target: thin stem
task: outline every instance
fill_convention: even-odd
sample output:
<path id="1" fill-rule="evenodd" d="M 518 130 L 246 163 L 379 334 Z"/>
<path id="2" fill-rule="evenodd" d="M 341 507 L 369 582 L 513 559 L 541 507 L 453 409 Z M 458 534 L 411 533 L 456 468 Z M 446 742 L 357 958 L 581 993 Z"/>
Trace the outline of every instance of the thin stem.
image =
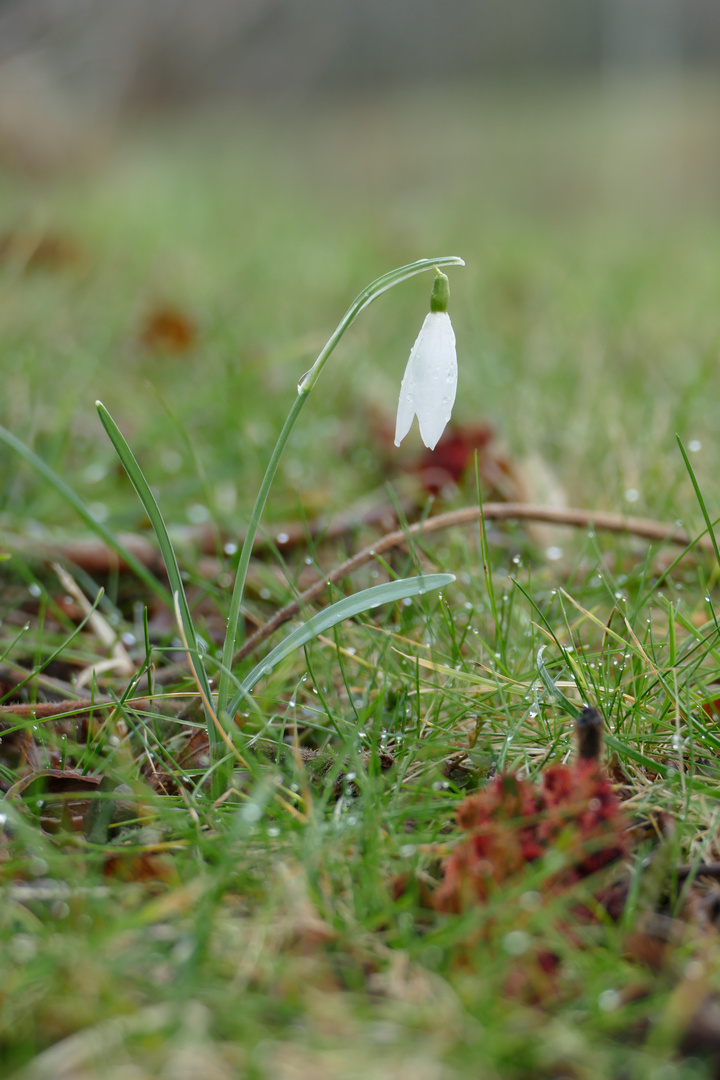
<path id="1" fill-rule="evenodd" d="M 218 688 L 217 713 L 222 723 L 226 722 L 225 713 L 230 691 L 230 675 L 236 644 L 244 594 L 244 588 L 256 533 L 279 462 L 293 427 L 307 398 L 307 393 L 297 396 L 287 417 L 270 459 L 250 517 L 237 568 L 228 621 Z"/>
<path id="2" fill-rule="evenodd" d="M 425 271 L 448 265 L 464 265 L 463 259 L 453 256 L 444 256 L 439 258 L 419 260 L 381 276 L 363 290 L 352 303 L 313 365 L 299 383 L 297 396 L 285 422 L 270 459 L 250 517 L 238 564 L 232 596 L 218 689 L 217 714 L 223 723 L 227 722 L 225 715 L 230 694 L 230 673 L 236 648 L 246 578 L 256 533 L 279 462 L 299 414 L 322 369 L 341 338 L 360 312 L 374 300 L 395 285 Z"/>
<path id="3" fill-rule="evenodd" d="M 321 371 L 330 355 L 345 332 L 360 312 L 378 297 L 396 285 L 424 271 L 438 268 L 444 265 L 457 265 L 464 266 L 464 261 L 460 257 L 449 256 L 435 259 L 423 259 L 390 272 L 377 279 L 363 290 L 355 299 L 311 368 L 302 378 L 298 387 L 299 394 L 310 391 L 317 380 Z"/>

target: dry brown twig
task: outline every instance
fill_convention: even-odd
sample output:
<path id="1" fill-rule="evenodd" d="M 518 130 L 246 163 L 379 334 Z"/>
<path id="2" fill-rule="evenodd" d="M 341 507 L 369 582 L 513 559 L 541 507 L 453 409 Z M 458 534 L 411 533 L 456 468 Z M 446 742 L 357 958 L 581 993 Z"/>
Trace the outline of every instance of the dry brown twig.
<path id="1" fill-rule="evenodd" d="M 637 536 L 644 539 L 687 547 L 693 546 L 693 541 L 683 529 L 647 519 L 628 517 L 616 513 L 587 511 L 573 508 L 561 508 L 520 503 L 487 503 L 482 508 L 475 506 L 445 513 L 387 534 L 358 552 L 283 607 L 262 627 L 248 638 L 234 657 L 235 663 L 248 656 L 277 629 L 296 615 L 301 607 L 322 595 L 328 585 L 336 583 L 379 555 L 405 544 L 412 537 L 423 536 L 452 527 L 476 523 L 483 517 L 487 521 L 522 520 L 555 524 Z M 709 537 L 702 535 L 694 545 L 709 553 L 714 551 Z"/>

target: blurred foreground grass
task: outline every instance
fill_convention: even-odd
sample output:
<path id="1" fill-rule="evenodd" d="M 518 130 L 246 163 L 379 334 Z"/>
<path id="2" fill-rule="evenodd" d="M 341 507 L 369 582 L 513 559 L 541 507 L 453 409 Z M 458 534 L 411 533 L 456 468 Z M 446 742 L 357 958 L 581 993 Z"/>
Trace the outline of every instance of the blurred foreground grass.
<path id="1" fill-rule="evenodd" d="M 714 720 L 704 712 L 718 675 L 716 570 L 708 560 L 683 564 L 661 588 L 656 552 L 625 538 L 566 537 L 550 563 L 519 530 L 492 536 L 490 598 L 475 534 L 455 531 L 392 563 L 399 574 L 431 562 L 458 575 L 456 587 L 343 629 L 278 671 L 257 691 L 261 719 L 246 715 L 246 731 L 282 745 L 296 722 L 308 747 L 330 752 L 314 776 L 290 755 L 260 762 L 219 809 L 208 806 L 203 763 L 185 758 L 187 734 L 202 724 L 190 706 L 178 717 L 161 694 L 88 732 L 23 723 L 40 759 L 124 783 L 135 808 L 109 830 L 50 838 L 31 813 L 16 813 L 4 844 L 0 1045 L 6 1074 L 38 1057 L 28 1076 L 382 1077 L 555 1076 L 692 1077 L 710 1075 L 691 1047 L 675 1058 L 696 1006 L 720 991 L 720 949 L 690 921 L 680 927 L 684 899 L 641 873 L 620 927 L 606 920 L 563 937 L 555 919 L 564 906 L 534 908 L 549 867 L 532 870 L 483 909 L 443 918 L 424 907 L 464 784 L 478 784 L 495 768 L 522 768 L 530 775 L 570 752 L 569 722 L 539 684 L 534 656 L 550 632 L 553 676 L 578 683 L 577 698 L 599 704 L 613 733 L 632 820 L 675 820 L 670 862 L 712 857 L 717 827 Z M 125 431 L 171 523 L 212 520 L 240 530 L 297 383 L 356 292 L 379 273 L 420 256 L 457 252 L 468 266 L 452 275 L 452 308 L 460 358 L 459 422 L 490 422 L 525 475 L 535 502 L 559 491 L 571 506 L 636 512 L 701 530 L 702 518 L 675 442 L 676 431 L 688 447 L 710 516 L 717 515 L 720 165 L 716 83 L 468 90 L 405 95 L 288 114 L 201 117 L 133 130 L 87 173 L 42 182 L 0 177 L 0 230 L 12 235 L 0 264 L 0 420 L 60 473 L 114 529 L 143 529 L 142 514 L 101 430 L 91 403 L 101 397 Z M 381 433 L 393 417 L 402 370 L 426 307 L 430 280 L 410 282 L 379 301 L 344 339 L 300 421 L 267 514 L 277 522 L 342 511 L 398 475 Z M 46 662 L 73 630 L 43 569 L 24 559 L 21 537 L 73 536 L 80 527 L 60 497 L 3 446 L 0 450 L 0 530 L 12 536 L 0 604 L 3 658 L 33 666 Z M 538 1001 L 506 993 L 522 925 L 525 937 L 551 944 L 563 972 Z M 638 960 L 626 942 L 637 921 L 660 906 L 677 931 L 671 958 L 657 965 Z M 194 329 L 183 349 L 153 347 L 147 319 L 164 307 L 184 315 Z M 102 646 L 84 633 L 62 652 L 63 677 L 96 661 Z M 198 609 L 209 630 L 226 612 L 222 588 L 208 580 Z M 138 665 L 144 658 L 142 614 L 124 607 L 126 645 Z M 31 260 L 33 238 L 56 235 L 70 242 L 68 258 Z M 157 655 L 173 658 L 173 625 L 156 617 Z M 447 765 L 459 749 L 470 751 L 464 779 Z M 267 571 L 274 601 L 290 595 Z M 110 677 L 102 686 L 121 695 L 124 682 Z M 471 480 L 456 501 L 475 501 Z M 128 868 L 107 870 L 119 850 Z M 272 800 L 281 781 L 286 809 Z M 412 884 L 396 896 L 401 872 Z"/>

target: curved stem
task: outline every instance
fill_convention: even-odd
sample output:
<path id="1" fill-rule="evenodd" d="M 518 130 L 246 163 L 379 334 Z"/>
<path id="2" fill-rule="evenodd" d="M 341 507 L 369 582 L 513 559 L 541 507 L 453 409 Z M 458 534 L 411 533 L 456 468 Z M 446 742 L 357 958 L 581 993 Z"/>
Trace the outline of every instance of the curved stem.
<path id="1" fill-rule="evenodd" d="M 295 423 L 310 391 L 316 383 L 322 369 L 341 338 L 360 312 L 390 288 L 424 271 L 450 265 L 464 265 L 463 259 L 453 256 L 443 256 L 433 259 L 424 259 L 396 269 L 376 279 L 355 298 L 311 368 L 300 381 L 297 396 L 285 422 L 270 459 L 250 517 L 238 564 L 232 596 L 218 688 L 217 713 L 223 723 L 227 722 L 225 715 L 230 695 L 230 673 L 237 642 L 247 572 L 258 527 L 279 462 Z"/>
<path id="2" fill-rule="evenodd" d="M 310 370 L 304 375 L 298 386 L 298 394 L 309 392 L 316 382 L 325 363 L 345 332 L 360 312 L 378 297 L 396 285 L 424 271 L 438 268 L 444 265 L 465 265 L 461 258 L 454 256 L 445 256 L 434 259 L 424 259 L 389 272 L 374 281 L 355 298 Z"/>

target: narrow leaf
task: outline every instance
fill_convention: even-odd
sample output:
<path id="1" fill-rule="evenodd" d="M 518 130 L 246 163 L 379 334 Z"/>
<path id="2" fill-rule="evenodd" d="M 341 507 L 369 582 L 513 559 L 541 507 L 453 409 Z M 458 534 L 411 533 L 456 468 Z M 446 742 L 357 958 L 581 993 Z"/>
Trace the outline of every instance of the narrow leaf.
<path id="1" fill-rule="evenodd" d="M 243 699 L 262 676 L 270 673 L 284 658 L 316 637 L 346 619 L 386 603 L 403 599 L 445 586 L 456 579 L 451 574 L 430 574 L 382 584 L 345 598 L 326 608 L 292 632 L 277 646 L 245 677 L 240 690 L 233 699 L 227 712 L 233 717 Z"/>
<path id="2" fill-rule="evenodd" d="M 720 552 L 710 517 L 695 474 L 686 451 L 679 435 L 676 435 L 677 442 L 680 450 L 698 502 L 706 524 L 708 533 L 711 540 L 718 565 L 720 568 Z"/>
<path id="3" fill-rule="evenodd" d="M 143 473 L 127 442 L 104 405 L 98 401 L 96 405 L 102 423 L 133 485 L 153 527 L 164 562 L 173 595 L 177 594 L 178 606 L 189 648 L 188 655 L 198 681 L 208 701 L 212 701 L 212 695 L 205 670 L 200 658 L 196 633 L 187 601 L 182 578 L 173 546 L 157 502 Z M 219 738 L 212 716 L 207 716 L 210 744 L 215 745 Z"/>

